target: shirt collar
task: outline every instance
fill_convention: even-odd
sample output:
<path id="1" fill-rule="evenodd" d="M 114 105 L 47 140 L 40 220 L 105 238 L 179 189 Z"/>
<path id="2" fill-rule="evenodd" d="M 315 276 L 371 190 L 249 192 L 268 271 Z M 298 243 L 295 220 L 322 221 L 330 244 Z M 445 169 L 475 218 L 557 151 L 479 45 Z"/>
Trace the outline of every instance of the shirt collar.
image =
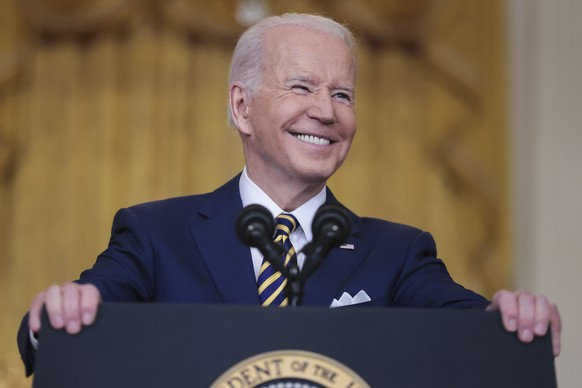
<path id="1" fill-rule="evenodd" d="M 239 188 L 243 207 L 253 204 L 258 204 L 263 206 L 269 210 L 272 214 L 275 217 L 284 211 L 258 186 L 251 180 L 246 171 L 246 166 L 241 175 L 239 182 Z M 319 207 L 325 203 L 326 199 L 326 188 L 324 187 L 320 192 L 293 211 L 291 212 L 297 219 L 308 241 L 313 239 L 311 227 L 315 213 Z"/>

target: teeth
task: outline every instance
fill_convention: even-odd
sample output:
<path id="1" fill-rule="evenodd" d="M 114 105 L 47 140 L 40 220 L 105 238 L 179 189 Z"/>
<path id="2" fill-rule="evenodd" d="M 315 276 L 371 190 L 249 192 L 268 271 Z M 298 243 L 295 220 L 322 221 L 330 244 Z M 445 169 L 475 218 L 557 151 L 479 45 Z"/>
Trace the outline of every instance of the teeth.
<path id="1" fill-rule="evenodd" d="M 318 145 L 326 145 L 330 144 L 330 140 L 310 135 L 296 135 L 296 137 L 300 140 L 313 144 Z"/>

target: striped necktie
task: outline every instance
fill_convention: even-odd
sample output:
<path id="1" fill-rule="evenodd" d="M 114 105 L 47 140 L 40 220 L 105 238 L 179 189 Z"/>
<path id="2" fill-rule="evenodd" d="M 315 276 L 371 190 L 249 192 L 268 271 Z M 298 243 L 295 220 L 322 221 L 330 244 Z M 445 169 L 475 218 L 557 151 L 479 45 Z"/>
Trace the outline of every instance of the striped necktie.
<path id="1" fill-rule="evenodd" d="M 279 272 L 274 269 L 268 260 L 264 259 L 260 269 L 257 282 L 260 301 L 263 306 L 269 306 L 271 305 L 283 307 L 287 306 L 288 300 L 285 290 L 287 279 Z M 276 217 L 277 224 L 274 239 L 275 243 L 282 244 L 285 252 L 283 254 L 285 267 L 287 268 L 291 262 L 297 262 L 295 249 L 292 245 L 289 236 L 298 227 L 298 221 L 291 213 L 283 213 Z"/>

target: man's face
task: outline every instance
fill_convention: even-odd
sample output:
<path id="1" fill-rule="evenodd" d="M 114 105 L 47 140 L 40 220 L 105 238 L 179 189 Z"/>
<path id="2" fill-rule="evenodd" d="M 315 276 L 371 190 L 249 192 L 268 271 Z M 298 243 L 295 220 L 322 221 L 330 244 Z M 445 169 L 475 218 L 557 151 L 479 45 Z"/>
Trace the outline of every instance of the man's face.
<path id="1" fill-rule="evenodd" d="M 241 131 L 245 145 L 245 155 L 249 176 L 258 183 L 283 182 L 304 184 L 323 183 L 336 171 L 346 158 L 356 130 L 356 123 L 354 103 L 355 85 L 355 71 L 351 53 L 345 42 L 338 37 L 293 26 L 272 28 L 268 36 L 264 60 L 265 70 L 262 84 L 255 95 L 251 97 L 248 107 L 248 125 Z"/>

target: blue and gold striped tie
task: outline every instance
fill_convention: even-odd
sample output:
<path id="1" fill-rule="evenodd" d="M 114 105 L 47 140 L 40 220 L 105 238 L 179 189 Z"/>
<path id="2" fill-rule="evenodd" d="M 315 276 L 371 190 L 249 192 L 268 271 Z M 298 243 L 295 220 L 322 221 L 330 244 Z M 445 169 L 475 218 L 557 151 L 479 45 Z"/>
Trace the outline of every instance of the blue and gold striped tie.
<path id="1" fill-rule="evenodd" d="M 260 301 L 263 306 L 271 306 L 269 305 L 284 307 L 288 305 L 288 299 L 285 290 L 287 279 L 279 272 L 274 269 L 268 260 L 264 259 L 260 269 L 257 282 Z M 289 236 L 298 227 L 298 221 L 291 213 L 283 213 L 276 217 L 277 224 L 274 239 L 275 243 L 282 243 L 285 252 L 283 254 L 285 267 L 288 268 L 289 264 L 297 261 L 295 249 L 292 245 Z"/>

